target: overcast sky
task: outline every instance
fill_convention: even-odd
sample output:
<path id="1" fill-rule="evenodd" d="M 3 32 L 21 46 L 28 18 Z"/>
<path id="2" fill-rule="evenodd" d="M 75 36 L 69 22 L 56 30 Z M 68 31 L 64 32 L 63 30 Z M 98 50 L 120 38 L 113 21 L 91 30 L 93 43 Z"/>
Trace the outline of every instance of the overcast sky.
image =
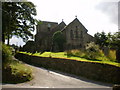
<path id="1" fill-rule="evenodd" d="M 63 19 L 66 24 L 68 24 L 75 19 L 76 14 L 77 16 L 77 17 L 80 21 L 86 28 L 89 31 L 87 32 L 93 36 L 96 32 L 101 32 L 103 31 L 107 33 L 110 32 L 114 32 L 118 31 L 118 2 L 119 0 L 85 0 L 27 0 L 33 2 L 36 6 L 37 12 L 37 14 L 36 18 L 43 21 L 47 21 L 56 22 L 60 23 L 62 20 Z M 14 37 L 10 42 L 18 45 L 22 45 L 26 43 L 21 42 L 23 41 L 19 39 L 19 40 Z"/>

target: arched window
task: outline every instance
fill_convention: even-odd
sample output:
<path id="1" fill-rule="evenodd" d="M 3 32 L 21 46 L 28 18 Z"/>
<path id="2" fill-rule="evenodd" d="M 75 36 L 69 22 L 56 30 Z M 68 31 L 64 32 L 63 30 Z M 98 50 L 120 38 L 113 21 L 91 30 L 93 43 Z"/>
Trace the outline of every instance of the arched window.
<path id="1" fill-rule="evenodd" d="M 78 29 L 78 26 L 76 26 L 76 29 Z"/>
<path id="2" fill-rule="evenodd" d="M 78 37 L 78 30 L 75 30 L 76 36 L 77 39 Z"/>
<path id="3" fill-rule="evenodd" d="M 73 30 L 71 30 L 70 33 L 70 38 L 73 39 Z"/>
<path id="4" fill-rule="evenodd" d="M 81 35 L 80 35 L 82 39 L 83 37 L 83 32 L 81 30 Z"/>
<path id="5" fill-rule="evenodd" d="M 76 26 L 75 34 L 75 38 L 78 38 L 78 26 Z"/>

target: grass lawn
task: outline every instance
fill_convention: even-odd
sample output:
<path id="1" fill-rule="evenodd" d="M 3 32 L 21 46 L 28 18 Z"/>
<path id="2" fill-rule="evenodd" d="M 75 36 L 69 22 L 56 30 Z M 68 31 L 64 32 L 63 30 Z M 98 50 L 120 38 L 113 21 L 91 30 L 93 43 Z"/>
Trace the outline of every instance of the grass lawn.
<path id="1" fill-rule="evenodd" d="M 20 83 L 32 80 L 33 78 L 32 73 L 32 69 L 21 62 L 19 61 L 13 60 L 12 60 L 8 61 L 8 62 L 4 64 L 4 69 L 5 71 L 3 73 L 4 77 L 3 75 L 4 80 L 3 78 L 3 83 Z"/>
<path id="2" fill-rule="evenodd" d="M 29 81 L 32 79 L 33 79 L 32 70 L 31 68 L 18 60 L 17 61 L 14 57 L 13 51 L 12 53 L 13 49 L 13 48 L 4 44 L 1 43 L 0 44 L 2 44 L 2 83 L 10 83 L 8 84 L 13 83 L 20 83 L 24 82 Z"/>
<path id="3" fill-rule="evenodd" d="M 10 64 L 10 65 L 13 70 L 13 74 L 17 75 L 18 74 L 20 73 L 21 74 L 24 76 L 31 75 L 32 73 L 32 68 L 28 67 L 28 66 L 23 64 L 19 62 L 19 63 L 15 61 L 11 63 Z M 29 79 L 31 80 L 31 76 Z"/>
<path id="4" fill-rule="evenodd" d="M 120 67 L 120 63 L 114 62 L 115 61 L 103 60 L 99 60 L 87 59 L 74 56 L 66 56 L 68 55 L 64 52 L 56 52 L 58 53 L 52 52 L 45 52 L 41 54 L 39 53 L 33 53 L 35 54 L 24 52 L 19 52 L 22 53 L 35 56 L 47 57 L 60 58 L 69 59 L 74 60 L 87 62 L 91 62 L 100 63 L 113 65 L 119 67 Z"/>

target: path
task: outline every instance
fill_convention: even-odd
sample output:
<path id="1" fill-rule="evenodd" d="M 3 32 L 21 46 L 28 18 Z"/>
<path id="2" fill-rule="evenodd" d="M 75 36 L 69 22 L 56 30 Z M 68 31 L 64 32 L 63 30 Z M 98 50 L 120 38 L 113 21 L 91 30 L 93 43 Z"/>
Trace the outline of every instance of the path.
<path id="1" fill-rule="evenodd" d="M 57 73 L 53 71 L 46 70 L 46 69 L 33 66 L 29 65 L 29 66 L 33 68 L 34 79 L 29 82 L 24 83 L 20 84 L 7 84 L 3 85 L 3 88 L 12 87 L 23 87 L 28 88 L 32 87 L 33 89 L 33 87 L 48 88 L 109 88 L 109 90 L 112 90 L 112 85 L 98 82 L 90 80 L 80 77 L 79 79 L 75 77 L 72 77 L 66 74 L 67 75 L 63 74 Z"/>

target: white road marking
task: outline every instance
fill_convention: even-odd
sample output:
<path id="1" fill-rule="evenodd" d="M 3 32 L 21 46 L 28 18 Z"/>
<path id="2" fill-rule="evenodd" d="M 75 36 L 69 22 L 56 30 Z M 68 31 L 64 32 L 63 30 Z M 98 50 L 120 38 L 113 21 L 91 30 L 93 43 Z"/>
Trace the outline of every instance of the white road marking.
<path id="1" fill-rule="evenodd" d="M 60 76 L 66 78 L 68 78 L 69 80 L 70 77 L 57 73 L 50 71 L 49 72 L 49 73 Z"/>

